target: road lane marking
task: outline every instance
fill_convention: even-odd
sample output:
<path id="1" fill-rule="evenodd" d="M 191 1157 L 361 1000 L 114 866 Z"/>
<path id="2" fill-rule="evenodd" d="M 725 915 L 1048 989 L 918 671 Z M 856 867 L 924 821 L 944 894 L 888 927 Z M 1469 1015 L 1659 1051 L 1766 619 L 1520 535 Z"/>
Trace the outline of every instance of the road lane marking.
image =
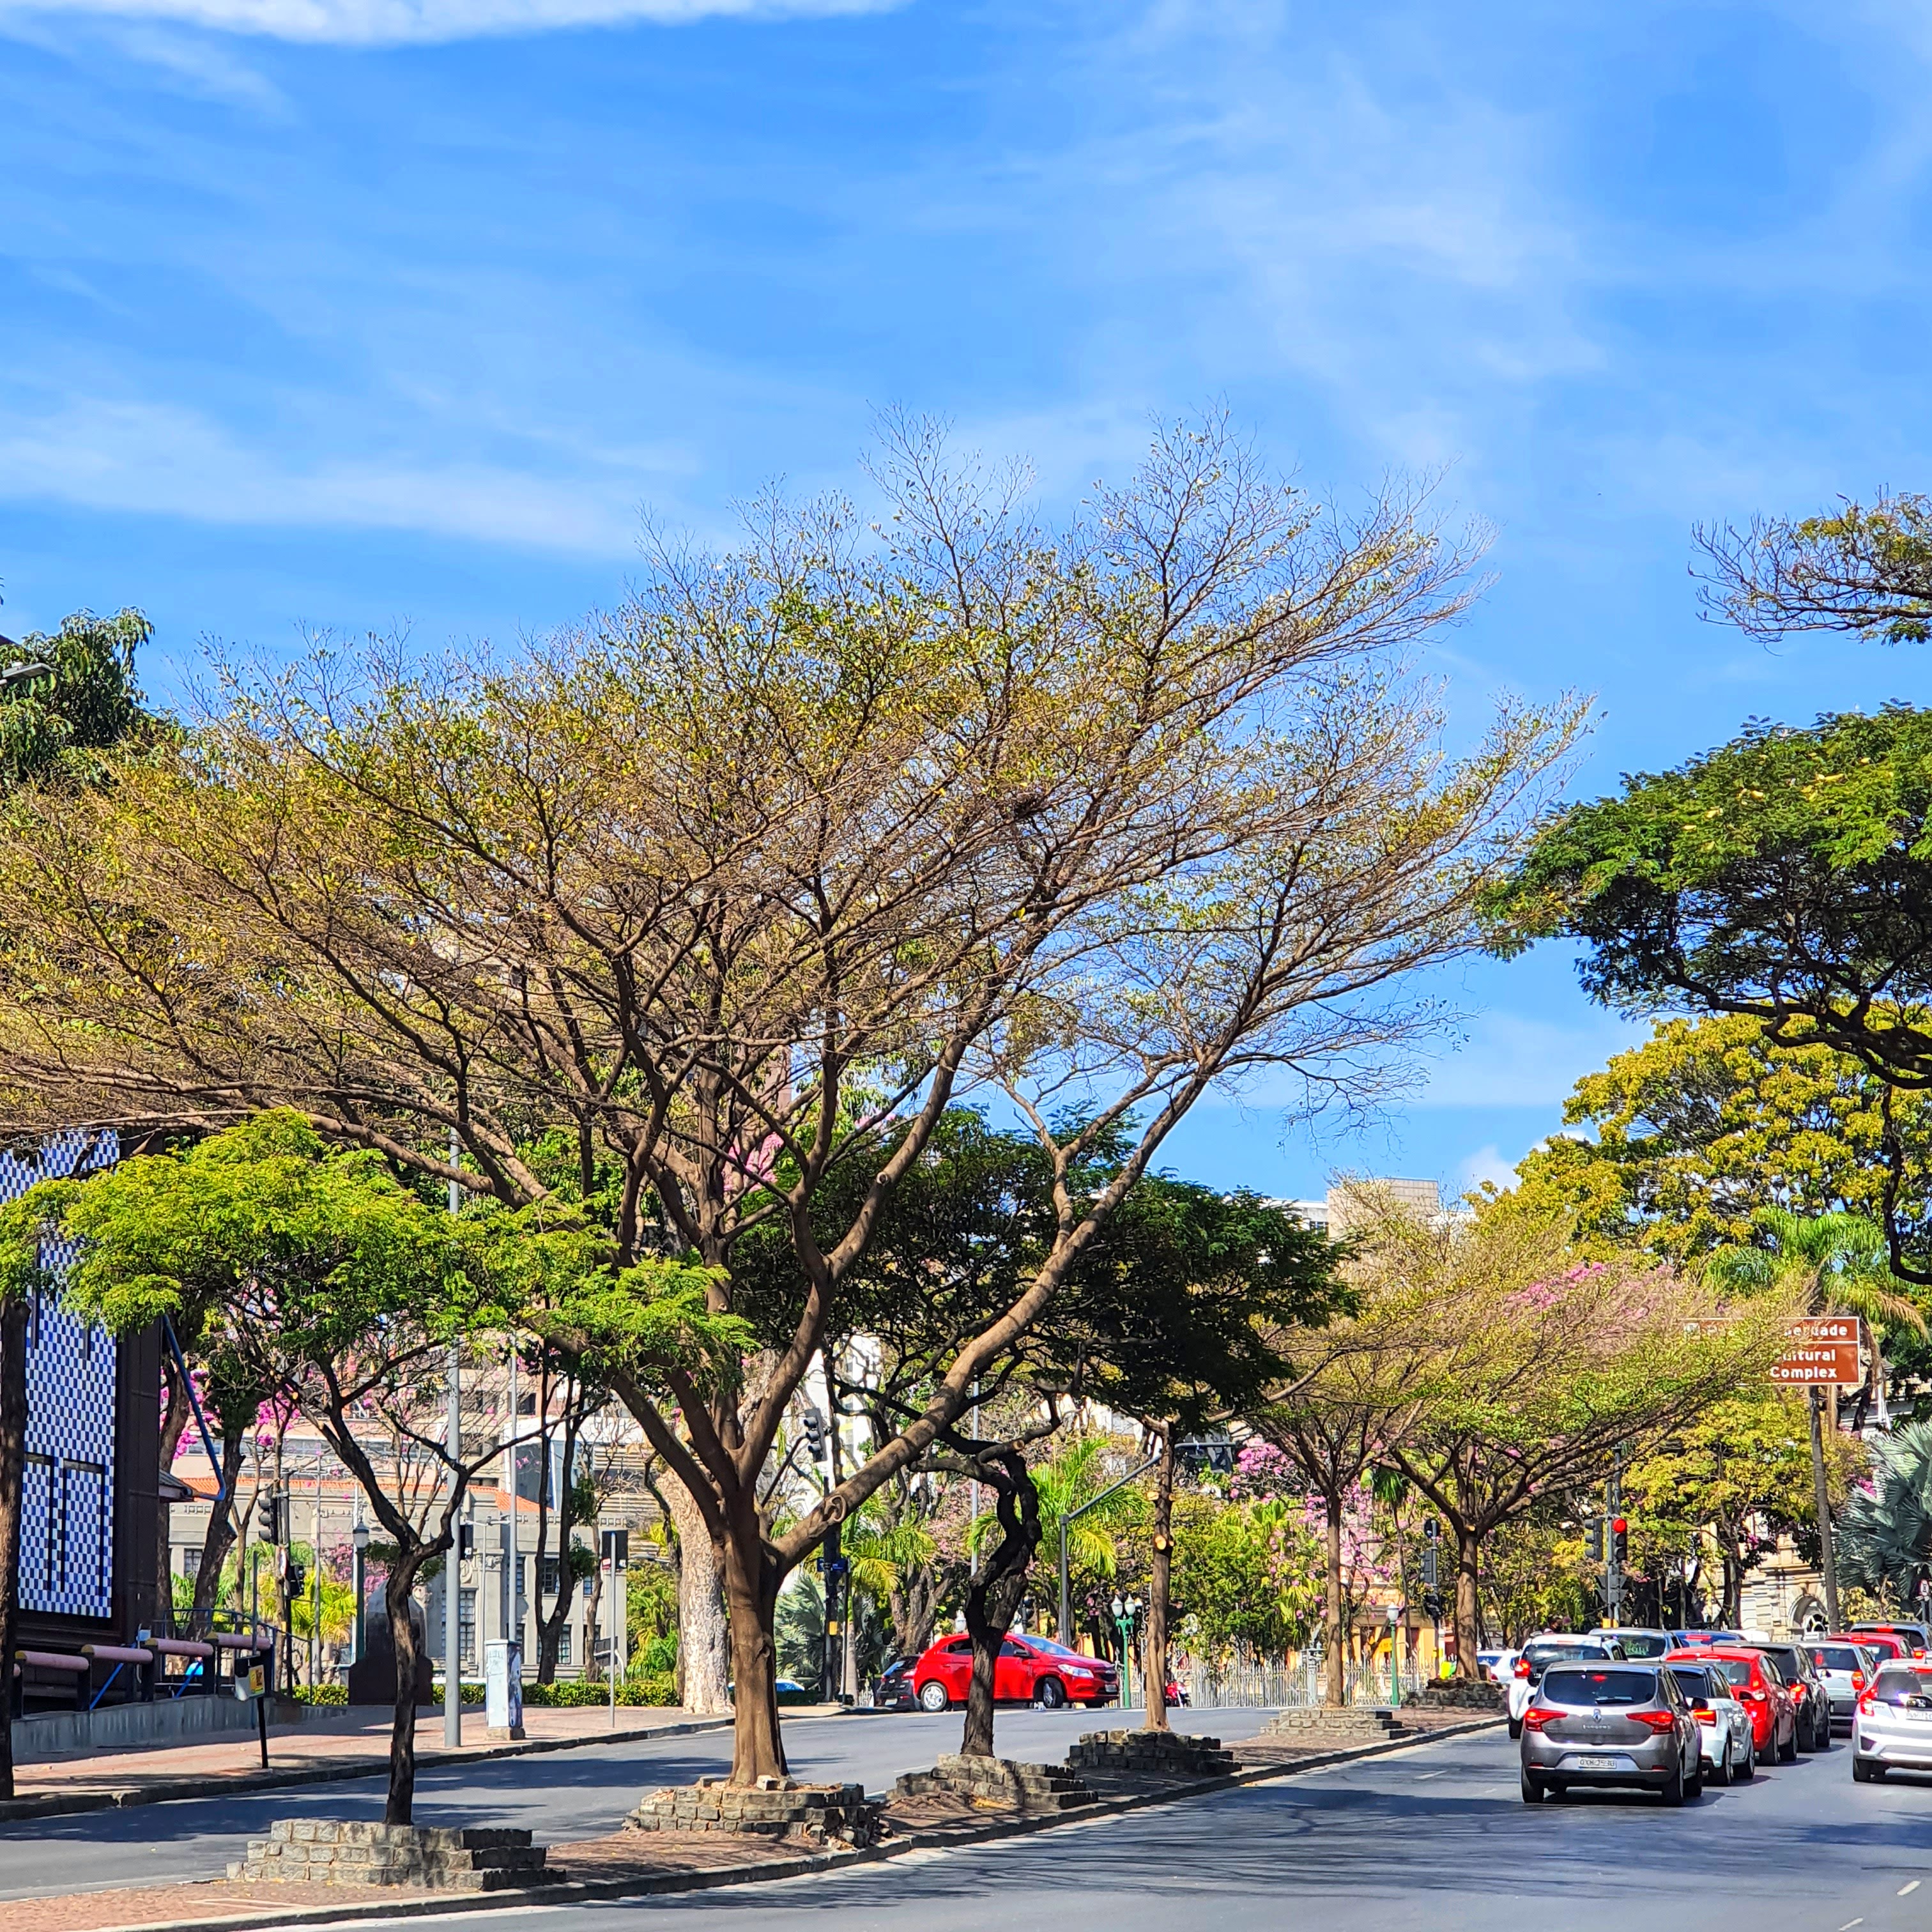
<path id="1" fill-rule="evenodd" d="M 1852 1932 L 1852 1928 L 1862 1925 L 1864 1922 L 1862 1916 L 1848 1922 L 1838 1929 L 1838 1932 Z"/>
<path id="2" fill-rule="evenodd" d="M 1450 1767 L 1418 1774 L 1414 1781 L 1425 1781 L 1450 1774 Z"/>
<path id="3" fill-rule="evenodd" d="M 1900 1888 L 1897 1895 L 1901 1897 L 1908 1895 L 1919 1888 L 1922 1881 L 1915 1879 Z"/>

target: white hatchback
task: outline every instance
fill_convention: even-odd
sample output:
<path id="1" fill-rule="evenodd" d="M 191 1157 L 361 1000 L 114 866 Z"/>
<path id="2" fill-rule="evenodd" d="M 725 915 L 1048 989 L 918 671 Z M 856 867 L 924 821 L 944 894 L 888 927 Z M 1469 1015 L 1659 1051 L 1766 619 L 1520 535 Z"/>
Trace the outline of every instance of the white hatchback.
<path id="1" fill-rule="evenodd" d="M 1546 1633 L 1529 1639 L 1515 1660 L 1508 1684 L 1508 1730 L 1512 1739 L 1521 1737 L 1523 1716 L 1546 1667 L 1552 1662 L 1584 1659 L 1622 1659 L 1622 1649 L 1611 1640 L 1577 1634 Z"/>
<path id="2" fill-rule="evenodd" d="M 1894 1661 L 1884 1665 L 1858 1702 L 1853 1721 L 1852 1771 L 1855 1782 L 1879 1781 L 1892 1768 L 1932 1772 L 1932 1679 L 1924 1669 Z"/>

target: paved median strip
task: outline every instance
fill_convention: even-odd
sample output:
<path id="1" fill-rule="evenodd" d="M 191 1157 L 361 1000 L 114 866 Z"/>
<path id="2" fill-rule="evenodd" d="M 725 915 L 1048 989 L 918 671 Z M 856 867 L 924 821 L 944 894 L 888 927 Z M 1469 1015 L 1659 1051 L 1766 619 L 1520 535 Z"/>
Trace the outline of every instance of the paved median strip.
<path id="1" fill-rule="evenodd" d="M 344 1924 L 371 1929 L 388 1921 L 428 1919 L 485 1911 L 501 1914 L 653 1895 L 664 1895 L 780 1882 L 922 1854 L 928 1856 L 1073 1826 L 1102 1824 L 1110 1818 L 1182 1800 L 1340 1766 L 1501 1726 L 1502 1718 L 1484 1717 L 1407 1736 L 1317 1753 L 1291 1762 L 1254 1765 L 1229 1774 L 1100 1799 L 1074 1810 L 918 1829 L 880 1845 L 856 1850 L 807 1852 L 709 1869 L 662 1872 L 564 1882 L 520 1893 L 496 1892 L 455 1898 L 444 1893 L 411 1898 L 295 1906 L 244 1904 L 175 1918 L 74 1923 L 71 1932 L 251 1932 L 256 1928 Z M 88 1894 L 102 1900 L 104 1913 L 113 1893 Z"/>

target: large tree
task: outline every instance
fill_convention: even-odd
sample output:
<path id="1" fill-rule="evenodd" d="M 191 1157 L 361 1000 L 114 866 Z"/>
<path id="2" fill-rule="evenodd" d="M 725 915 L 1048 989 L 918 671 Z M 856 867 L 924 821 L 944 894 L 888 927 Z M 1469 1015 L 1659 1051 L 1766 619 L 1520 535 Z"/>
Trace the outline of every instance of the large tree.
<path id="1" fill-rule="evenodd" d="M 367 665 L 353 689 L 332 665 L 236 692 L 177 759 L 152 760 L 86 812 L 16 818 L 0 836 L 0 926 L 24 943 L 0 963 L 0 1126 L 59 1119 L 218 1124 L 260 1105 L 297 1106 L 329 1136 L 515 1205 L 548 1191 L 524 1150 L 542 1130 L 576 1136 L 618 1164 L 613 1279 L 651 1252 L 689 1252 L 710 1274 L 710 1315 L 730 1316 L 737 1245 L 765 1221 L 784 1227 L 804 1296 L 784 1343 L 708 1388 L 648 1346 L 607 1299 L 577 1338 L 695 1502 L 722 1552 L 737 1694 L 734 1780 L 782 1772 L 771 1624 L 779 1583 L 832 1525 L 956 1426 L 976 1381 L 1036 1319 L 1177 1124 L 1211 1087 L 1291 1067 L 1321 1089 L 1429 1022 L 1399 982 L 1473 944 L 1474 895 L 1520 848 L 1580 714 L 1510 710 L 1470 756 L 1445 758 L 1434 700 L 1408 674 L 1404 654 L 1465 605 L 1464 553 L 1399 491 L 1346 520 L 1317 510 L 1214 424 L 1163 433 L 1130 488 L 1099 493 L 1059 532 L 1028 514 L 1016 484 L 952 468 L 938 440 L 913 427 L 887 442 L 876 542 L 844 506 L 760 506 L 743 550 L 721 558 L 665 553 L 625 609 L 500 664 Z M 1030 1123 L 1054 1170 L 1054 1237 L 1005 1307 L 952 1358 L 926 1403 L 795 1525 L 768 1536 L 759 1507 L 766 1460 L 884 1206 L 956 1099 L 975 1087 L 1003 1090 Z M 1133 1123 L 1117 1174 L 1090 1197 L 1067 1183 L 1099 1140 Z M 837 1168 L 866 1172 L 856 1212 L 826 1234 L 812 1209 Z"/>
<path id="2" fill-rule="evenodd" d="M 1771 1204 L 1807 1216 L 1842 1210 L 1880 1215 L 1889 1178 L 1883 1150 L 1888 1115 L 1919 1171 L 1932 1149 L 1932 1096 L 1897 1094 L 1856 1060 L 1822 1044 L 1783 1046 L 1753 1016 L 1725 1016 L 1660 1021 L 1649 1040 L 1612 1058 L 1604 1069 L 1580 1078 L 1564 1105 L 1565 1125 L 1588 1132 L 1552 1136 L 1519 1165 L 1519 1191 L 1574 1215 L 1579 1243 L 1594 1252 L 1640 1246 L 1682 1263 L 1754 1238 L 1752 1216 Z"/>
<path id="3" fill-rule="evenodd" d="M 1896 1270 L 1916 1280 L 1932 1280 L 1924 1228 L 1914 1222 L 1928 1196 L 1917 1136 L 1892 1118 L 1892 1089 L 1932 1089 L 1932 712 L 1892 706 L 1875 715 L 1828 715 L 1808 729 L 1763 725 L 1670 772 L 1628 778 L 1621 795 L 1574 808 L 1544 830 L 1514 878 L 1488 899 L 1499 950 L 1559 934 L 1583 942 L 1580 977 L 1593 998 L 1635 1014 L 1682 1008 L 1755 1019 L 1784 1048 L 1823 1045 L 1862 1066 L 1880 1086 L 1881 1145 L 1889 1172 L 1885 1204 Z"/>
<path id="4" fill-rule="evenodd" d="M 156 729 L 136 681 L 135 655 L 152 629 L 140 613 L 126 610 L 104 620 L 84 611 L 70 615 L 52 635 L 34 632 L 19 641 L 0 637 L 0 813 L 58 814 L 105 777 L 110 752 L 146 745 Z M 26 1368 L 28 1297 L 38 1276 L 38 1256 L 0 1282 L 0 1659 L 11 1659 L 16 1648 L 21 1516 L 28 1409 Z M 188 1417 L 186 1389 L 168 1364 L 169 1406 L 163 1422 L 164 1468 Z M 0 1798 L 13 1796 L 11 1734 L 0 1736 Z M 19 936 L 0 916 L 0 952 Z M 58 1130 L 74 1123 L 43 1118 L 43 1129 Z M 164 1573 L 167 1538 L 160 1538 Z"/>
<path id="5" fill-rule="evenodd" d="M 1648 1442 L 1768 1366 L 1782 1328 L 1783 1306 L 1768 1300 L 1726 1309 L 1700 1280 L 1640 1259 L 1580 1261 L 1568 1243 L 1569 1228 L 1506 1195 L 1468 1219 L 1433 1224 L 1392 1213 L 1366 1240 L 1362 1268 L 1433 1304 L 1444 1344 L 1424 1407 L 1387 1455 L 1440 1514 L 1456 1555 L 1454 1617 L 1459 1676 L 1474 1677 L 1480 1636 L 1478 1584 L 1484 1544 L 1496 1531 L 1554 1496 L 1594 1484 L 1607 1473 L 1613 1452 Z"/>
<path id="6" fill-rule="evenodd" d="M 542 1241 L 504 1216 L 452 1216 L 395 1181 L 378 1155 L 332 1151 L 298 1115 L 266 1114 L 173 1154 L 134 1157 L 85 1180 L 45 1182 L 0 1214 L 0 1252 L 26 1252 L 48 1228 L 78 1244 L 62 1292 L 78 1314 L 124 1334 L 200 1301 L 220 1342 L 276 1402 L 304 1414 L 356 1481 L 389 1547 L 385 1604 L 398 1667 L 386 1818 L 409 1823 L 414 1795 L 417 1643 L 410 1598 L 427 1565 L 447 1555 L 470 1483 L 502 1453 L 478 1412 L 457 1449 L 442 1435 L 448 1351 L 461 1334 L 502 1330 L 531 1312 L 525 1300 L 554 1269 Z"/>

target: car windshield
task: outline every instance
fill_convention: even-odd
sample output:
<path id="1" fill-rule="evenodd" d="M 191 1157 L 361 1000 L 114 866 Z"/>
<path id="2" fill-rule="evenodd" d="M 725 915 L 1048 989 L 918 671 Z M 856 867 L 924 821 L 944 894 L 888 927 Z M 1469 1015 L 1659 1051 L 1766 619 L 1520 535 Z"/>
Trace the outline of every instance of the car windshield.
<path id="1" fill-rule="evenodd" d="M 1658 1688 L 1654 1672 L 1611 1667 L 1591 1670 L 1566 1665 L 1550 1669 L 1544 1677 L 1541 1694 L 1546 1701 L 1568 1704 L 1629 1706 L 1657 1702 Z"/>
<path id="2" fill-rule="evenodd" d="M 1628 1658 L 1648 1660 L 1662 1658 L 1671 1646 L 1669 1640 L 1661 1636 L 1625 1632 L 1612 1633 L 1610 1640 L 1619 1643 Z"/>
<path id="3" fill-rule="evenodd" d="M 1761 1647 L 1763 1653 L 1776 1664 L 1782 1677 L 1788 1682 L 1802 1673 L 1802 1664 L 1798 1652 L 1790 1647 Z"/>
<path id="4" fill-rule="evenodd" d="M 1858 1652 L 1849 1646 L 1821 1646 L 1810 1647 L 1809 1654 L 1815 1666 L 1821 1670 L 1839 1672 L 1855 1672 L 1862 1669 L 1863 1666 Z"/>
<path id="5" fill-rule="evenodd" d="M 1932 1709 L 1932 1695 L 1928 1695 L 1926 1681 L 1918 1672 L 1909 1667 L 1888 1664 L 1878 1672 L 1870 1694 L 1874 1700 L 1893 1706 L 1918 1709 Z"/>
<path id="6" fill-rule="evenodd" d="M 1714 1660 L 1712 1667 L 1721 1671 L 1727 1681 L 1732 1686 L 1741 1688 L 1750 1685 L 1753 1680 L 1753 1665 L 1745 1660 Z"/>
<path id="7" fill-rule="evenodd" d="M 1056 1656 L 1070 1658 L 1086 1664 L 1094 1664 L 1096 1660 L 1054 1641 L 1040 1637 L 1032 1637 L 1026 1640 L 1036 1650 Z"/>
<path id="8" fill-rule="evenodd" d="M 1675 1666 L 1672 1674 L 1679 1688 L 1688 1698 L 1694 1701 L 1708 1702 L 1711 1696 L 1711 1682 L 1705 1670 Z"/>
<path id="9" fill-rule="evenodd" d="M 1534 1669 L 1556 1660 L 1600 1656 L 1603 1653 L 1601 1646 L 1594 1642 L 1574 1642 L 1554 1643 L 1534 1642 L 1526 1647 L 1523 1655 Z"/>

